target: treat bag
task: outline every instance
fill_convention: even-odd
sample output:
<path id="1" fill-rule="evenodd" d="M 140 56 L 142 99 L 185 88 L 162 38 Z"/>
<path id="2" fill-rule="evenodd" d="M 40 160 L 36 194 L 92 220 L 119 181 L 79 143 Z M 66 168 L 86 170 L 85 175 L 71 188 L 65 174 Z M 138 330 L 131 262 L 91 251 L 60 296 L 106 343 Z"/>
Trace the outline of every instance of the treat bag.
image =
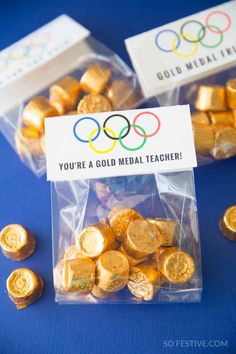
<path id="1" fill-rule="evenodd" d="M 53 269 L 56 302 L 65 304 L 72 303 L 131 303 L 199 301 L 201 296 L 201 267 L 199 235 L 194 181 L 192 168 L 196 165 L 196 161 L 189 106 L 174 106 L 161 108 L 129 110 L 46 119 L 46 141 L 47 177 L 51 184 L 52 195 Z"/>
<path id="2" fill-rule="evenodd" d="M 126 64 L 112 51 L 92 37 L 89 31 L 66 15 L 62 15 L 0 53 L 0 130 L 14 148 L 21 159 L 38 177 L 45 173 L 45 154 L 44 121 L 45 117 L 53 117 L 67 114 L 86 113 L 124 109 L 135 107 L 142 99 L 140 90 L 135 76 Z"/>
<path id="3" fill-rule="evenodd" d="M 191 108 L 196 150 L 199 162 L 204 163 L 228 158 L 236 154 L 236 44 L 235 40 L 236 24 L 236 1 L 231 1 L 151 30 L 126 40 L 126 46 L 148 103 L 151 107 L 153 102 L 149 97 L 155 97 L 161 106 L 175 104 L 190 104 Z"/>

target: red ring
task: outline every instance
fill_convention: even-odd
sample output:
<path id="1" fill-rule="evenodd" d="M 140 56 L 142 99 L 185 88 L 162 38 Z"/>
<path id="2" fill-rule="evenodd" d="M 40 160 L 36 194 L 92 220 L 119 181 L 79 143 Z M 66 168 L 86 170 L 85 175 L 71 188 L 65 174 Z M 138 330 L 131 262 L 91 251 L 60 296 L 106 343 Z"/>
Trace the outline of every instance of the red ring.
<path id="1" fill-rule="evenodd" d="M 226 17 L 228 21 L 228 23 L 225 29 L 221 29 L 222 34 L 223 33 L 227 31 L 230 27 L 232 22 L 231 23 L 231 19 L 229 15 L 223 11 L 214 11 L 212 12 L 211 12 L 207 15 L 206 20 L 206 25 L 209 26 L 210 26 L 209 21 L 210 17 L 215 14 L 220 14 Z M 208 28 L 210 29 L 209 30 L 215 33 L 219 33 L 213 29 Z"/>
<path id="2" fill-rule="evenodd" d="M 156 135 L 159 130 L 161 125 L 160 120 L 158 116 L 151 112 L 147 112 L 149 111 L 145 112 L 142 112 L 137 115 L 134 119 L 133 124 L 133 128 L 137 135 L 138 135 L 142 137 L 151 137 L 155 135 Z M 157 128 L 153 133 L 145 135 L 139 132 L 136 127 L 136 123 L 138 119 L 141 115 L 145 115 L 143 114 L 148 114 L 152 116 L 156 119 L 158 123 L 158 127 Z"/>

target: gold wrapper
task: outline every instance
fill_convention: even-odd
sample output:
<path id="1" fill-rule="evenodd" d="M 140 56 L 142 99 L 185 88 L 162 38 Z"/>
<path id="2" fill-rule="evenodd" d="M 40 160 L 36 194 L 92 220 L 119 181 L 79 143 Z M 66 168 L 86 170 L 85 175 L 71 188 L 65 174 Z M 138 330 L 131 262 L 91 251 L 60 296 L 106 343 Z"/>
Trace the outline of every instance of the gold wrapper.
<path id="1" fill-rule="evenodd" d="M 81 251 L 77 245 L 72 245 L 66 249 L 64 256 L 64 261 L 66 261 L 76 259 L 83 259 L 87 258 Z"/>
<path id="2" fill-rule="evenodd" d="M 206 125 L 193 122 L 193 129 L 195 145 L 196 150 L 197 154 L 205 156 L 207 156 L 211 155 L 211 151 L 214 145 L 214 136 L 213 127 L 209 125 L 209 126 Z"/>
<path id="3" fill-rule="evenodd" d="M 57 111 L 59 115 L 63 115 L 66 114 L 66 109 L 65 105 L 63 101 L 59 101 L 53 100 L 52 99 L 48 102 L 50 102 L 51 106 L 53 106 Z"/>
<path id="4" fill-rule="evenodd" d="M 236 78 L 229 80 L 226 84 L 227 99 L 228 107 L 234 110 L 236 110 Z"/>
<path id="5" fill-rule="evenodd" d="M 50 103 L 45 97 L 39 96 L 31 100 L 25 107 L 23 111 L 23 124 L 27 126 L 28 127 L 34 128 L 39 131 L 42 132 L 44 131 L 44 119 L 48 117 L 58 116 L 58 112 Z"/>
<path id="6" fill-rule="evenodd" d="M 185 283 L 190 280 L 193 276 L 195 271 L 195 264 L 193 258 L 187 253 L 183 251 L 176 247 L 170 247 L 165 249 L 165 251 L 160 254 L 158 258 L 158 263 L 159 269 L 163 276 L 164 280 L 170 283 L 177 284 Z"/>
<path id="7" fill-rule="evenodd" d="M 212 124 L 224 124 L 232 126 L 234 125 L 234 117 L 232 112 L 230 111 L 226 111 L 222 112 L 210 112 L 208 113 Z"/>
<path id="8" fill-rule="evenodd" d="M 234 119 L 234 124 L 233 125 L 235 129 L 236 127 L 236 110 L 234 110 L 232 111 Z"/>
<path id="9" fill-rule="evenodd" d="M 122 248 L 124 247 L 120 247 L 119 251 L 123 253 L 126 257 L 128 261 L 130 266 L 133 267 L 131 266 L 135 266 L 141 263 L 146 261 L 147 259 L 147 257 L 145 257 L 138 259 L 132 257 L 128 255 L 126 251 Z"/>
<path id="10" fill-rule="evenodd" d="M 123 239 L 122 246 L 126 253 L 130 256 L 137 259 L 145 257 L 153 253 L 155 253 L 162 243 L 162 238 L 159 231 L 155 225 L 145 220 L 135 220 L 129 223 L 126 237 Z"/>
<path id="11" fill-rule="evenodd" d="M 234 205 L 227 209 L 224 214 L 220 221 L 220 223 L 219 225 L 222 232 L 225 237 L 233 241 L 236 241 L 236 206 Z"/>
<path id="12" fill-rule="evenodd" d="M 104 96 L 100 95 L 85 95 L 80 101 L 78 105 L 77 110 L 78 114 L 98 113 L 99 112 L 108 112 L 112 110 L 111 104 L 110 103 Z"/>
<path id="13" fill-rule="evenodd" d="M 91 94 L 96 95 L 97 95 L 103 92 L 111 76 L 111 71 L 108 69 L 103 67 L 96 64 L 92 64 L 94 65 L 90 65 L 81 78 L 80 83 L 83 90 Z"/>
<path id="14" fill-rule="evenodd" d="M 162 243 L 161 245 L 165 247 L 168 246 L 172 246 L 175 244 L 180 233 L 180 225 L 178 221 L 176 220 L 165 219 L 159 218 L 153 218 L 155 219 L 148 218 L 147 221 L 156 225 L 161 235 L 162 239 Z"/>
<path id="15" fill-rule="evenodd" d="M 199 86 L 198 90 L 197 97 L 195 104 L 195 108 L 201 111 L 224 111 L 227 109 L 226 98 L 226 91 L 224 86 L 210 85 L 201 85 L 203 86 Z"/>
<path id="16" fill-rule="evenodd" d="M 107 292 L 98 287 L 99 286 L 94 285 L 94 286 L 91 293 L 92 293 L 93 296 L 99 299 L 107 299 L 111 297 L 112 293 Z"/>
<path id="17" fill-rule="evenodd" d="M 3 228 L 0 233 L 0 244 L 3 254 L 10 259 L 19 261 L 28 258 L 32 254 L 35 248 L 36 244 L 36 240 L 33 234 L 26 229 L 22 226 L 18 224 L 10 224 Z"/>
<path id="18" fill-rule="evenodd" d="M 128 281 L 129 273 L 129 263 L 125 255 L 119 251 L 115 250 L 111 250 L 104 253 L 98 258 L 97 263 L 97 280 L 96 285 L 103 290 L 107 292 L 116 292 L 120 290 L 125 287 Z"/>
<path id="19" fill-rule="evenodd" d="M 130 109 L 134 106 L 137 101 L 137 98 L 133 90 L 127 82 L 123 80 L 114 80 L 110 85 L 107 90 L 106 92 L 106 96 L 109 100 L 111 102 L 113 109 L 121 109 L 125 110 L 126 109 Z"/>
<path id="20" fill-rule="evenodd" d="M 21 158 L 23 159 L 31 155 L 34 157 L 38 157 L 42 155 L 43 153 L 42 146 L 40 142 L 41 139 L 40 135 L 36 135 L 37 134 L 32 131 L 31 133 L 27 128 L 23 128 L 16 132 L 14 137 L 16 150 Z M 33 134 L 35 138 L 37 136 L 37 139 L 33 138 Z M 32 137 L 29 136 L 31 135 Z"/>
<path id="21" fill-rule="evenodd" d="M 142 217 L 136 210 L 128 208 L 128 207 L 122 204 L 117 204 L 110 212 L 108 215 L 108 219 L 111 226 L 115 234 L 117 239 L 120 241 L 122 241 L 126 235 L 128 226 L 131 221 L 138 219 L 143 219 Z"/>
<path id="22" fill-rule="evenodd" d="M 23 137 L 28 140 L 39 140 L 41 136 L 41 134 L 37 129 L 28 127 L 23 127 L 21 128 L 20 129 L 20 133 L 22 136 Z"/>
<path id="23" fill-rule="evenodd" d="M 156 293 L 160 290 L 161 282 L 161 277 L 160 273 L 157 269 L 155 262 L 147 262 L 131 268 L 130 273 L 129 280 L 127 285 L 130 292 L 137 298 L 143 300 L 148 301 L 152 300 Z"/>
<path id="24" fill-rule="evenodd" d="M 208 125 L 210 124 L 210 122 L 209 117 L 207 112 L 199 111 L 192 113 L 192 122 L 197 123 Z"/>
<path id="25" fill-rule="evenodd" d="M 212 156 L 216 159 L 223 159 L 228 158 L 235 155 L 236 153 L 236 129 L 232 127 L 224 125 L 217 125 L 213 126 L 214 136 L 214 143 L 213 147 L 211 151 Z"/>
<path id="26" fill-rule="evenodd" d="M 79 96 L 81 91 L 81 87 L 79 81 L 74 78 L 75 77 L 70 76 L 66 76 L 61 80 L 54 84 L 50 89 L 50 98 L 51 104 L 55 105 L 60 114 L 64 114 L 65 112 L 70 111 L 74 109 L 78 101 Z"/>
<path id="27" fill-rule="evenodd" d="M 110 226 L 100 223 L 101 224 L 92 225 L 84 229 L 78 236 L 76 240 L 78 246 L 83 255 L 92 258 L 96 258 L 100 256 L 104 252 L 115 248 L 116 240 L 114 233 Z"/>
<path id="28" fill-rule="evenodd" d="M 6 283 L 8 294 L 10 298 L 15 304 L 18 309 L 22 309 L 26 307 L 34 302 L 41 297 L 43 290 L 44 285 L 42 278 L 30 270 L 26 268 L 20 268 L 13 271 L 8 278 Z"/>
<path id="29" fill-rule="evenodd" d="M 75 259 L 64 262 L 63 270 L 62 275 L 62 282 L 63 290 L 67 292 L 77 292 L 80 294 L 86 294 L 92 291 L 95 281 L 95 262 L 90 259 Z"/>

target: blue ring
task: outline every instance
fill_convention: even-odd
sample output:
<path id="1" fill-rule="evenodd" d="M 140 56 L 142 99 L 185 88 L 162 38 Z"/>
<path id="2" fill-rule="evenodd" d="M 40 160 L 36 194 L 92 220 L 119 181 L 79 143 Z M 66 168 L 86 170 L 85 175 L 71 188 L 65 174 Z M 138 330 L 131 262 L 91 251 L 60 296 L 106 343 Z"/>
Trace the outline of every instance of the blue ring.
<path id="1" fill-rule="evenodd" d="M 79 123 L 84 120 L 90 120 L 96 123 L 98 130 L 97 134 L 94 137 L 91 141 L 93 141 L 97 139 L 101 131 L 101 128 L 97 120 L 91 117 L 82 117 L 84 118 L 80 118 L 75 124 L 73 130 L 74 136 L 80 141 L 84 143 L 88 143 L 89 141 L 90 140 L 85 140 L 80 138 L 76 133 L 76 128 Z"/>
<path id="2" fill-rule="evenodd" d="M 178 48 L 180 45 L 181 41 L 179 36 L 178 33 L 173 30 L 169 29 L 165 29 L 158 32 L 158 33 L 155 38 L 155 41 L 156 45 L 161 51 L 169 53 L 169 52 L 173 52 L 173 49 L 165 49 L 160 46 L 158 42 L 159 38 L 160 35 L 165 32 L 169 32 L 175 35 L 177 38 L 176 48 L 174 49 L 178 49 Z"/>

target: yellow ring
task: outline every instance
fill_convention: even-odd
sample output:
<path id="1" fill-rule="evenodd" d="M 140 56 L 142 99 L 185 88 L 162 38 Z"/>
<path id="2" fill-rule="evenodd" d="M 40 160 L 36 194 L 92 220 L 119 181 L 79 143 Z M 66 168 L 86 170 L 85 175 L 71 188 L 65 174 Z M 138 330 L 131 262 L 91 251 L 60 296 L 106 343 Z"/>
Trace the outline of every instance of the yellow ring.
<path id="1" fill-rule="evenodd" d="M 175 39 L 174 37 L 172 44 L 173 48 L 172 49 L 175 54 L 180 57 L 185 58 L 190 58 L 194 56 L 198 51 L 199 47 L 199 43 L 198 42 L 194 42 L 194 49 L 188 54 L 183 54 L 178 51 L 176 47 L 177 41 L 176 37 Z M 197 39 L 191 35 L 187 34 L 189 35 L 184 34 L 180 34 L 180 37 L 184 39 L 185 38 L 190 39 L 188 40 L 194 41 Z"/>
<path id="2" fill-rule="evenodd" d="M 115 147 L 117 143 L 117 140 L 114 140 L 112 146 L 108 149 L 103 151 L 101 150 L 97 150 L 93 145 L 92 141 L 94 134 L 96 134 L 98 131 L 98 127 L 91 132 L 91 133 L 88 139 L 89 145 L 90 148 L 95 152 L 99 154 L 105 154 L 111 152 Z M 113 130 L 107 127 L 102 127 L 101 130 L 106 131 L 107 131 L 114 137 L 112 138 L 117 138 Z"/>

